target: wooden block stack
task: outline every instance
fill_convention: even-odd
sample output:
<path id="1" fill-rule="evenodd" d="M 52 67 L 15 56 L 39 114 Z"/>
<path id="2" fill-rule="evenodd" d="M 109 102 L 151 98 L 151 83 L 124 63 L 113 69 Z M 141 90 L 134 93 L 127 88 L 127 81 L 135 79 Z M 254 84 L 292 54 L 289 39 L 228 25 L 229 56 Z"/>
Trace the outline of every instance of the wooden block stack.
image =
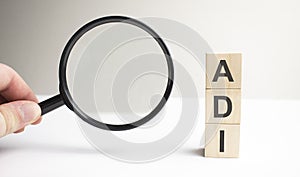
<path id="1" fill-rule="evenodd" d="M 206 141 L 205 150 L 205 157 L 239 157 L 240 124 L 241 108 L 241 54 L 206 54 L 206 113 L 205 136 Z"/>

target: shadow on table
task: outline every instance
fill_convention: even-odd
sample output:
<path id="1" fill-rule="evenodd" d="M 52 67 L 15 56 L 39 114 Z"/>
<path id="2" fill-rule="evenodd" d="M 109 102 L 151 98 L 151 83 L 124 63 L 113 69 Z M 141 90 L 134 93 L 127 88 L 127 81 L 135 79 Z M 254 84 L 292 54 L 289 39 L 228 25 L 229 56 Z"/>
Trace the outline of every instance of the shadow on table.
<path id="1" fill-rule="evenodd" d="M 5 153 L 20 151 L 29 151 L 37 153 L 45 152 L 48 153 L 53 153 L 76 154 L 102 154 L 98 152 L 100 151 L 95 150 L 93 147 L 79 147 L 67 145 L 55 144 L 43 144 L 31 143 L 27 142 L 27 144 L 19 143 L 21 144 L 6 144 L 8 145 L 2 144 L 0 146 L 0 154 Z"/>
<path id="2" fill-rule="evenodd" d="M 189 155 L 196 156 L 204 157 L 204 153 L 205 149 L 203 148 L 195 148 L 193 149 L 183 149 L 179 151 L 183 154 Z"/>

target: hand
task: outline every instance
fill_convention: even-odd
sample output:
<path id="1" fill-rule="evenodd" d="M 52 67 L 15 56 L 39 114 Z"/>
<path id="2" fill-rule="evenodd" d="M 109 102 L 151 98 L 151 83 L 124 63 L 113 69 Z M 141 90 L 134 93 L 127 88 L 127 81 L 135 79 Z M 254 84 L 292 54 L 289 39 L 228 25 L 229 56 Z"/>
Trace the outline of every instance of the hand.
<path id="1" fill-rule="evenodd" d="M 18 133 L 24 131 L 25 126 L 32 124 L 38 124 L 41 120 L 41 109 L 37 103 L 38 101 L 36 97 L 33 92 L 20 76 L 11 68 L 5 65 L 0 63 L 0 124 L 0 137 L 4 136 L 11 133 Z"/>

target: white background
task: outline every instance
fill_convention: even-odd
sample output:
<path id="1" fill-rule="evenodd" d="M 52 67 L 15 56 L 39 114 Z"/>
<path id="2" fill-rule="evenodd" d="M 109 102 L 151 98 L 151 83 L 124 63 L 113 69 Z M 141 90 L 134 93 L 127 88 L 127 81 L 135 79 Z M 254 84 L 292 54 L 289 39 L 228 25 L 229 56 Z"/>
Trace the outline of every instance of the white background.
<path id="1" fill-rule="evenodd" d="M 215 52 L 227 53 L 232 52 L 239 52 L 243 54 L 243 98 L 300 99 L 300 82 L 298 82 L 298 68 L 300 64 L 299 48 L 300 32 L 300 4 L 298 0 L 225 0 L 188 0 L 184 1 L 176 0 L 153 0 L 149 1 L 141 0 L 120 1 L 116 0 L 91 0 L 83 1 L 65 0 L 61 1 L 55 0 L 48 1 L 32 0 L 0 0 L 0 62 L 7 63 L 16 69 L 25 79 L 37 94 L 54 94 L 58 92 L 57 68 L 62 50 L 70 36 L 82 25 L 93 19 L 107 15 L 128 15 L 136 18 L 153 16 L 172 19 L 187 25 L 198 32 L 209 44 Z"/>

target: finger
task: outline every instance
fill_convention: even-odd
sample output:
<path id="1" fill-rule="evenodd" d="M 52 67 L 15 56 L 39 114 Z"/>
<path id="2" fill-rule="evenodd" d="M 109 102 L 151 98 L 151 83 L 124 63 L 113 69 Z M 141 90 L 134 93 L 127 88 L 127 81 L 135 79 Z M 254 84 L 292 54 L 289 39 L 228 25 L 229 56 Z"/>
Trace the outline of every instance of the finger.
<path id="1" fill-rule="evenodd" d="M 36 125 L 40 123 L 42 120 L 41 116 L 37 121 L 33 122 L 32 125 Z"/>
<path id="2" fill-rule="evenodd" d="M 38 101 L 35 95 L 28 85 L 25 82 L 13 69 L 3 64 L 0 64 L 0 77 L 1 75 L 0 90 L 1 96 L 7 100 L 7 101 L 24 100 L 28 100 L 36 102 L 38 102 Z"/>
<path id="3" fill-rule="evenodd" d="M 24 131 L 25 129 L 25 127 L 22 128 L 14 132 L 15 133 L 20 133 Z"/>
<path id="4" fill-rule="evenodd" d="M 39 118 L 34 122 L 30 124 L 32 125 L 36 125 L 40 123 L 42 119 L 41 117 Z M 25 129 L 25 127 L 22 128 L 14 132 L 15 133 L 20 133 L 24 131 Z"/>
<path id="5" fill-rule="evenodd" d="M 7 101 L 4 97 L 0 95 L 0 104 L 6 103 Z"/>
<path id="6" fill-rule="evenodd" d="M 12 102 L 0 105 L 0 137 L 17 131 L 30 124 L 36 121 L 40 118 L 41 112 L 41 110 L 37 103 L 36 103 L 32 101 L 15 101 L 13 102 Z"/>

